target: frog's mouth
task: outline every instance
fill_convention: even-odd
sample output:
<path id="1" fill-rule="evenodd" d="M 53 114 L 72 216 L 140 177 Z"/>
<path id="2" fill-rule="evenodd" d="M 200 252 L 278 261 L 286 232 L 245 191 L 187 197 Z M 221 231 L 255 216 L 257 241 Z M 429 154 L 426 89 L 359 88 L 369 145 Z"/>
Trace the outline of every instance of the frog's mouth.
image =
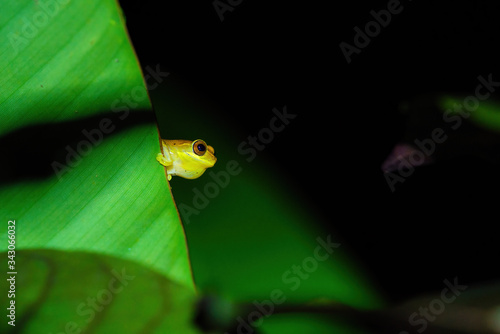
<path id="1" fill-rule="evenodd" d="M 205 154 L 204 156 L 200 157 L 199 161 L 209 168 L 214 166 L 217 160 L 217 158 L 215 155 L 215 151 L 213 147 L 208 145 L 207 146 L 207 150 L 209 153 L 209 155 Z"/>
<path id="2" fill-rule="evenodd" d="M 213 158 L 209 160 L 203 160 L 203 162 L 207 167 L 208 168 L 213 167 L 215 164 L 217 160 L 217 159 L 213 154 L 212 156 Z"/>
<path id="3" fill-rule="evenodd" d="M 217 158 L 213 154 L 209 156 L 208 155 L 200 156 L 202 157 L 193 154 L 189 154 L 190 158 L 194 160 L 198 164 L 204 167 L 205 168 L 213 167 L 215 164 L 217 160 Z"/>

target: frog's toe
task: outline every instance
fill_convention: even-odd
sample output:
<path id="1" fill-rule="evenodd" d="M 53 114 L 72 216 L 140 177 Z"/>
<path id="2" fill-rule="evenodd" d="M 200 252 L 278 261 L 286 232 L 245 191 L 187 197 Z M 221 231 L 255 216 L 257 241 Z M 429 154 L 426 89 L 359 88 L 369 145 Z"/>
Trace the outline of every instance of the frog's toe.
<path id="1" fill-rule="evenodd" d="M 156 160 L 161 164 L 164 166 L 169 166 L 169 163 L 168 162 L 161 153 L 158 153 L 156 157 Z"/>

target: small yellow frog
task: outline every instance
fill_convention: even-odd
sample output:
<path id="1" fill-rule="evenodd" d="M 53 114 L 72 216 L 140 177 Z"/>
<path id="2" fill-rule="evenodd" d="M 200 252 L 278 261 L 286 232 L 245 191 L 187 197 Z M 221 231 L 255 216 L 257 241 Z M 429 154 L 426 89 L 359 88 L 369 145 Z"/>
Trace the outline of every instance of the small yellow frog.
<path id="1" fill-rule="evenodd" d="M 167 168 L 168 180 L 170 181 L 173 175 L 180 176 L 187 179 L 194 179 L 199 177 L 205 172 L 206 168 L 213 167 L 217 159 L 214 154 L 214 148 L 206 144 L 203 140 L 199 139 L 193 141 L 187 140 L 169 140 L 161 139 L 163 154 L 159 152 L 156 158 L 158 162 Z"/>

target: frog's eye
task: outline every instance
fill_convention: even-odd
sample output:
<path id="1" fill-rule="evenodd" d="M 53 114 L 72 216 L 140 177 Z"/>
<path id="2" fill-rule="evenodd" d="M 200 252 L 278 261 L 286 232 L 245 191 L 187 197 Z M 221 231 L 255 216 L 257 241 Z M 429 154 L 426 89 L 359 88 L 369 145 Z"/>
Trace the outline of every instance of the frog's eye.
<path id="1" fill-rule="evenodd" d="M 193 144 L 193 151 L 196 155 L 201 156 L 203 156 L 205 153 L 207 149 L 207 146 L 205 142 L 201 140 L 196 140 Z"/>

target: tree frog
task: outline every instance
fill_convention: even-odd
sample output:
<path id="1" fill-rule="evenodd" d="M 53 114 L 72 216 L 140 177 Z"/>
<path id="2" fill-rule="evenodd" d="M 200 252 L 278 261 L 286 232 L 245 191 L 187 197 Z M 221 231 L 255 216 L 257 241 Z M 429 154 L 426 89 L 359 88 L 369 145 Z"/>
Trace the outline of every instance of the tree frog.
<path id="1" fill-rule="evenodd" d="M 187 140 L 169 140 L 161 139 L 162 153 L 158 153 L 156 158 L 158 162 L 167 168 L 168 181 L 170 181 L 173 175 L 180 176 L 187 179 L 194 179 L 199 177 L 204 173 L 207 168 L 213 167 L 217 159 L 214 154 L 214 148 L 206 144 L 203 140 L 199 139 L 193 141 Z"/>

